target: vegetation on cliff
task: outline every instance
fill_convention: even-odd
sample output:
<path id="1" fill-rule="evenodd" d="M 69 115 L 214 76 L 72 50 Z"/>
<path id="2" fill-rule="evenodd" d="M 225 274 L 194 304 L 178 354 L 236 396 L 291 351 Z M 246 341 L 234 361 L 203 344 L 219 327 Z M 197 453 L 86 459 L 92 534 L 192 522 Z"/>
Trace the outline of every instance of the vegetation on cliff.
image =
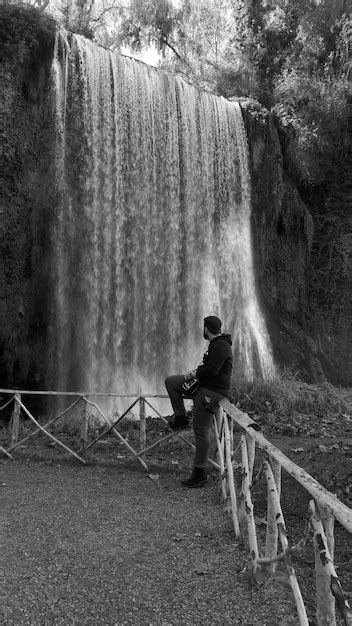
<path id="1" fill-rule="evenodd" d="M 6 3 L 0 6 L 1 32 L 1 51 L 3 60 L 9 60 L 13 66 L 14 63 L 21 65 L 24 61 L 44 60 L 42 59 L 44 53 L 52 50 L 55 35 L 56 23 L 52 16 L 44 14 L 39 16 L 38 10 L 34 7 L 26 6 L 25 4 L 18 6 Z"/>
<path id="2" fill-rule="evenodd" d="M 43 354 L 44 328 L 47 311 L 44 276 L 47 269 L 44 252 L 50 246 L 47 223 L 48 208 L 54 204 L 52 191 L 54 187 L 51 176 L 53 168 L 52 107 L 46 96 L 50 79 L 51 58 L 53 53 L 56 23 L 50 15 L 40 15 L 35 8 L 24 6 L 0 5 L 1 33 L 1 51 L 2 63 L 0 73 L 2 85 L 0 112 L 3 121 L 2 134 L 2 181 L 0 235 L 0 280 L 2 287 L 0 295 L 0 378 L 4 387 L 9 385 L 35 387 L 40 378 L 43 367 Z M 45 209 L 40 219 L 39 205 Z M 37 283 L 33 278 L 36 274 Z"/>

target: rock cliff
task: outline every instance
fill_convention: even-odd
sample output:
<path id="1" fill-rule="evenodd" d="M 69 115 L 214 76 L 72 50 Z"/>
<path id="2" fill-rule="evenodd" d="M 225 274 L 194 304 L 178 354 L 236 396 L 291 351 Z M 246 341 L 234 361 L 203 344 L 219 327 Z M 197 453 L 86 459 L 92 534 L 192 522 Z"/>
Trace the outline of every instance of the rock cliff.
<path id="1" fill-rule="evenodd" d="M 46 254 L 50 244 L 48 220 L 53 203 L 54 122 L 50 97 L 50 67 L 54 43 L 55 23 L 47 18 L 37 21 L 37 13 L 21 7 L 1 7 L 3 36 L 2 41 L 2 117 L 4 121 L 3 136 L 3 175 L 0 232 L 0 374 L 2 387 L 23 386 L 32 388 L 43 383 L 45 364 L 44 360 L 47 317 Z"/>
<path id="2" fill-rule="evenodd" d="M 329 276 L 324 276 L 324 284 L 316 278 L 319 271 L 322 240 L 321 226 L 318 216 L 322 201 L 319 197 L 310 202 L 304 202 L 293 179 L 288 172 L 290 156 L 283 144 L 288 143 L 278 129 L 272 115 L 258 104 L 251 101 L 242 101 L 242 108 L 248 135 L 252 181 L 253 233 L 258 285 L 274 349 L 276 361 L 296 372 L 307 381 L 318 382 L 326 380 L 338 385 L 350 386 L 352 382 L 352 336 L 349 322 L 351 295 L 347 280 L 342 279 L 336 288 L 335 307 L 330 299 L 324 298 L 324 291 L 329 288 Z M 337 217 L 335 230 L 343 230 L 346 237 L 348 229 L 341 216 Z M 314 189 L 304 191 L 307 198 L 314 196 Z M 340 199 L 340 207 L 349 197 L 347 192 L 344 199 Z M 329 236 L 337 236 L 332 226 Z"/>

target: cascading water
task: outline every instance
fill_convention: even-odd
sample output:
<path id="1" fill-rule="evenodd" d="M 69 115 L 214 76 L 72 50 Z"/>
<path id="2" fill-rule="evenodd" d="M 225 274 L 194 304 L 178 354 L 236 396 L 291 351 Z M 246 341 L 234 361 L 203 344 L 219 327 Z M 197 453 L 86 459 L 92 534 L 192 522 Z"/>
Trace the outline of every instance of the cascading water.
<path id="1" fill-rule="evenodd" d="M 225 330 L 233 335 L 236 370 L 251 380 L 257 373 L 269 377 L 274 369 L 269 339 L 256 296 L 250 229 L 250 185 L 247 142 L 239 104 L 198 91 L 178 78 L 104 49 L 81 37 L 59 34 L 53 64 L 57 127 L 57 182 L 60 201 L 53 225 L 53 302 L 51 332 L 51 362 L 56 363 L 54 377 L 56 388 L 95 391 L 144 392 L 164 392 L 163 380 L 167 374 L 183 372 L 196 366 L 203 352 L 202 325 L 205 315 L 216 314 L 222 318 Z"/>

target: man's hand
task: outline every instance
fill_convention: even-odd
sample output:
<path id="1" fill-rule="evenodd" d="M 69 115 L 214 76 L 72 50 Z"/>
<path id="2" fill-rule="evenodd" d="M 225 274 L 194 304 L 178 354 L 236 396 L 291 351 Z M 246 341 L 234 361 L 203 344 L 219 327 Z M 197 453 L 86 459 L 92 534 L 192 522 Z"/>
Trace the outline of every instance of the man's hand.
<path id="1" fill-rule="evenodd" d="M 185 381 L 188 381 L 194 379 L 196 376 L 196 369 L 188 372 L 184 375 Z"/>

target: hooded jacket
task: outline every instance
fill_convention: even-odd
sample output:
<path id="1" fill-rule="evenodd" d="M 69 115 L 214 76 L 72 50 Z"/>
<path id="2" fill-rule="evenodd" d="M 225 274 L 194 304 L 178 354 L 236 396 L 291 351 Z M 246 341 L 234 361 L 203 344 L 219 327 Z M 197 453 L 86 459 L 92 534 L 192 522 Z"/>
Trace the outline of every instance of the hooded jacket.
<path id="1" fill-rule="evenodd" d="M 196 369 L 196 376 L 200 382 L 201 386 L 213 391 L 217 392 L 225 396 L 229 395 L 231 385 L 232 365 L 233 361 L 232 350 L 232 342 L 231 335 L 227 334 L 221 334 L 210 341 L 207 352 L 203 355 L 203 363 Z"/>

